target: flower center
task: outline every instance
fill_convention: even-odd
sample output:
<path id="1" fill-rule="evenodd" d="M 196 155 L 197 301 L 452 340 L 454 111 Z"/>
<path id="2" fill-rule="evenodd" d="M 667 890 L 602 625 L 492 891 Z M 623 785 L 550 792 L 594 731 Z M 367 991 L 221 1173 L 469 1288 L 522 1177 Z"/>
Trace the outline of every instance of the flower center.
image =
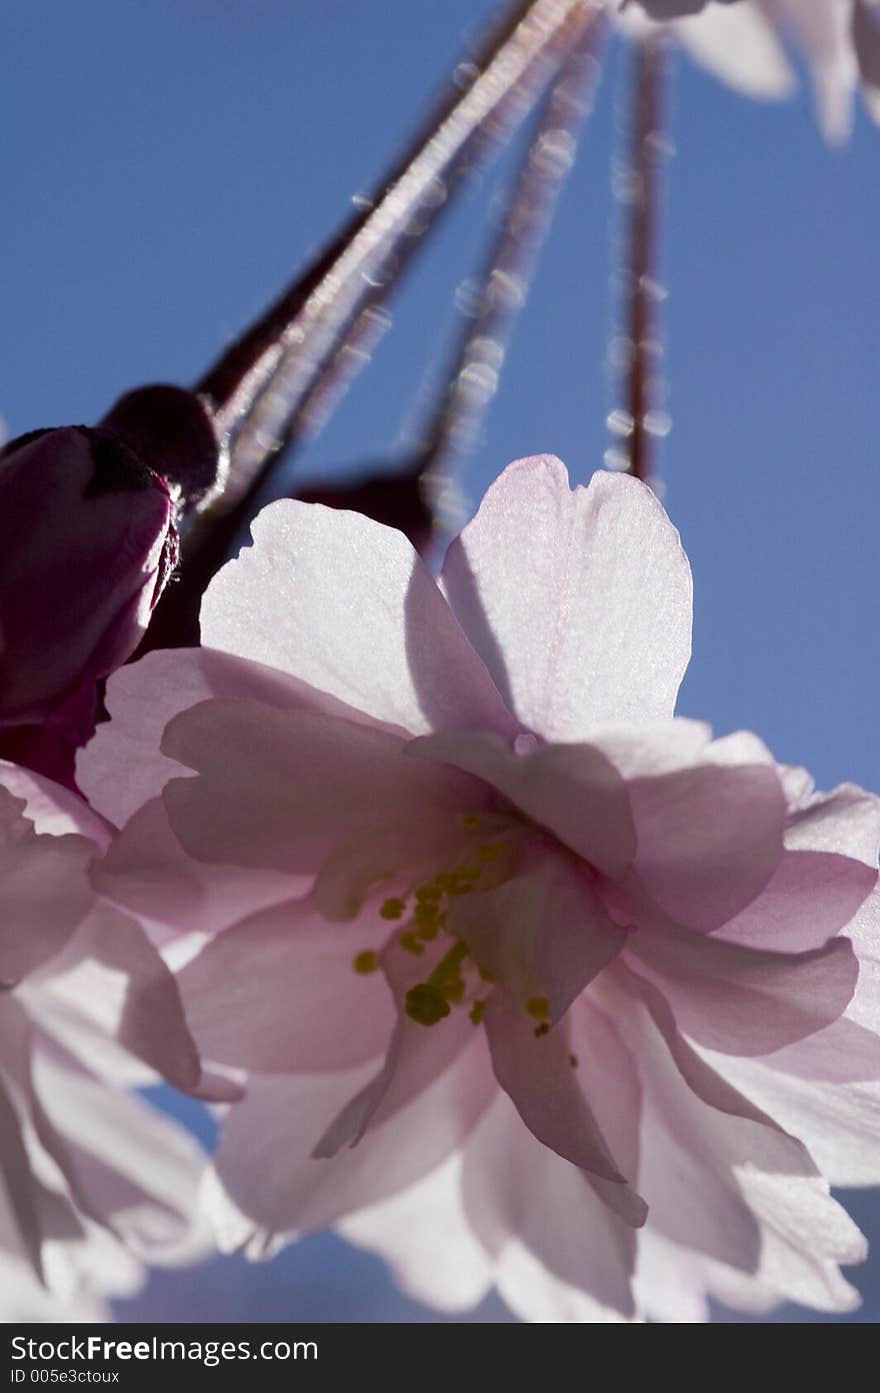
<path id="1" fill-rule="evenodd" d="M 512 871 L 513 845 L 506 820 L 469 813 L 458 816 L 459 827 L 469 832 L 489 834 L 487 839 L 472 843 L 458 864 L 441 871 L 402 894 L 385 899 L 379 909 L 380 918 L 401 925 L 394 937 L 394 944 L 408 954 L 419 958 L 446 929 L 450 903 L 454 898 L 492 889 L 506 882 Z M 465 941 L 451 935 L 452 945 L 427 976 L 406 991 L 404 1009 L 409 1018 L 425 1026 L 433 1026 L 449 1015 L 453 1006 L 468 1004 L 470 1020 L 479 1026 L 486 1006 L 481 992 L 495 979 L 475 961 Z M 352 966 L 357 973 L 371 973 L 381 966 L 380 954 L 372 948 L 357 953 Z"/>

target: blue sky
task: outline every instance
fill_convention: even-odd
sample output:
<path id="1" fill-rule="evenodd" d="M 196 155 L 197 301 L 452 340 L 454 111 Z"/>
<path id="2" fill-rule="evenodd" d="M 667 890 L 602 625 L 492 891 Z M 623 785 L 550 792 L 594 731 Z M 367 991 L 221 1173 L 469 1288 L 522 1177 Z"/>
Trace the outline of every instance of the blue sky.
<path id="1" fill-rule="evenodd" d="M 101 0 L 6 0 L 0 20 L 3 226 L 0 411 L 11 433 L 58 422 L 95 420 L 121 390 L 153 379 L 191 382 L 346 215 L 352 195 L 368 188 L 493 4 L 483 0 Z M 696 593 L 695 648 L 679 709 L 726 730 L 754 728 L 785 762 L 807 764 L 823 787 L 847 780 L 880 789 L 877 731 L 878 651 L 878 256 L 880 135 L 861 114 L 848 148 L 826 148 L 812 121 L 808 92 L 774 106 L 745 102 L 682 60 L 676 63 L 671 112 L 675 144 L 663 243 L 672 431 L 661 451 L 667 504 L 692 560 Z M 600 465 L 608 442 L 604 418 L 617 403 L 604 363 L 614 315 L 609 268 L 621 250 L 609 168 L 623 125 L 626 51 L 615 46 L 481 445 L 462 478 L 472 500 L 509 459 L 540 451 L 558 452 L 581 481 Z M 481 219 L 498 183 L 491 175 L 465 197 L 396 306 L 394 329 L 324 435 L 296 463 L 312 476 L 402 457 L 418 394 L 451 321 L 453 290 L 479 264 Z M 163 1275 L 126 1316 L 170 1315 L 186 1300 L 195 1319 L 426 1320 L 431 1315 L 398 1297 L 373 1260 L 318 1237 L 260 1269 L 230 1260 L 193 1279 Z M 852 1276 L 867 1298 L 857 1320 L 880 1318 L 880 1195 L 846 1200 L 875 1244 L 877 1258 Z M 477 1318 L 503 1319 L 502 1307 L 492 1302 Z"/>

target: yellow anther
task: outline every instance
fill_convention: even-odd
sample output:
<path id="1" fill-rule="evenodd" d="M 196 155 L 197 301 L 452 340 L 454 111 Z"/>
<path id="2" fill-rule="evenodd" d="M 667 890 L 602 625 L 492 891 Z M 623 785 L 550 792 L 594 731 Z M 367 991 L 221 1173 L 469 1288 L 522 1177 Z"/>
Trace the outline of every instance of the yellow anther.
<path id="1" fill-rule="evenodd" d="M 476 867 L 466 867 L 459 870 L 449 877 L 449 882 L 447 886 L 447 893 L 453 896 L 465 895 L 472 892 L 480 875 L 480 869 Z"/>
<path id="2" fill-rule="evenodd" d="M 366 975 L 375 972 L 379 966 L 379 960 L 378 953 L 374 950 L 368 949 L 360 952 L 356 955 L 353 961 L 353 966 L 355 971 L 360 974 Z"/>
<path id="3" fill-rule="evenodd" d="M 472 1023 L 477 1026 L 482 1022 L 485 1011 L 485 1001 L 481 1000 L 476 1000 L 473 1004 L 469 1013 L 469 1017 Z"/>
<path id="4" fill-rule="evenodd" d="M 534 1037 L 539 1038 L 549 1033 L 550 1027 L 547 1022 L 544 1022 L 534 1028 Z"/>
<path id="5" fill-rule="evenodd" d="M 440 962 L 431 974 L 430 982 L 445 992 L 447 983 L 454 985 L 460 981 L 460 965 L 468 955 L 469 950 L 463 941 L 458 940 Z"/>
<path id="6" fill-rule="evenodd" d="M 474 829 L 480 827 L 483 822 L 482 816 L 474 814 L 461 814 L 458 818 L 459 825 L 467 829 Z"/>
<path id="7" fill-rule="evenodd" d="M 397 897 L 386 899 L 380 908 L 379 913 L 382 918 L 388 920 L 398 920 L 403 916 L 406 906 L 403 900 Z"/>
<path id="8" fill-rule="evenodd" d="M 488 983 L 494 983 L 496 979 L 490 971 L 478 965 L 478 972 L 481 979 Z"/>
<path id="9" fill-rule="evenodd" d="M 431 941 L 436 938 L 441 928 L 445 925 L 446 915 L 438 909 L 436 905 L 425 903 L 417 903 L 414 912 L 414 921 L 419 937 L 426 941 Z"/>
<path id="10" fill-rule="evenodd" d="M 442 890 L 435 880 L 418 886 L 415 891 L 415 895 L 416 901 L 420 904 L 435 904 L 442 896 Z"/>
<path id="11" fill-rule="evenodd" d="M 503 854 L 506 848 L 505 842 L 496 842 L 494 843 L 486 843 L 479 847 L 476 854 L 479 861 L 484 862 L 490 862 L 499 859 Z"/>
<path id="12" fill-rule="evenodd" d="M 429 983 L 421 983 L 410 989 L 406 994 L 405 1003 L 406 1014 L 415 1021 L 426 1026 L 434 1025 L 450 1014 L 450 1007 L 444 995 L 434 986 Z"/>
<path id="13" fill-rule="evenodd" d="M 528 1000 L 526 1004 L 526 1008 L 529 1014 L 534 1018 L 538 1020 L 545 1020 L 549 1014 L 549 1003 L 547 997 L 543 996 L 537 996 Z"/>
<path id="14" fill-rule="evenodd" d="M 401 934 L 399 938 L 400 946 L 406 951 L 416 956 L 422 955 L 424 951 L 424 945 L 416 936 L 414 932 L 408 931 Z"/>

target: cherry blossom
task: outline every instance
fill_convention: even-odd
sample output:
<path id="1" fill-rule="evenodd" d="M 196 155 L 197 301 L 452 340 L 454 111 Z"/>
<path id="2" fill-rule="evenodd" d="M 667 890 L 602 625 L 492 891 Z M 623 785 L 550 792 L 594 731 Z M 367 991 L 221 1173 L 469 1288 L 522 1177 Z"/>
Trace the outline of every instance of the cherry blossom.
<path id="1" fill-rule="evenodd" d="M 132 1293 L 144 1277 L 144 1264 L 190 1261 L 205 1250 L 205 1233 L 194 1219 L 196 1188 L 204 1161 L 199 1148 L 186 1134 L 129 1090 L 167 1079 L 188 1090 L 208 1092 L 172 976 L 135 922 L 99 900 L 89 882 L 90 869 L 109 840 L 109 829 L 80 799 L 31 772 L 0 762 L 0 1114 L 0 1268 L 17 1273 L 14 1287 L 3 1282 L 0 1312 L 6 1320 L 101 1310 L 100 1297 Z"/>
<path id="2" fill-rule="evenodd" d="M 803 52 L 811 68 L 819 123 L 829 141 L 844 141 L 851 131 L 853 94 L 860 86 L 866 107 L 875 120 L 880 120 L 880 7 L 875 0 L 733 0 L 704 4 L 687 0 L 634 0 L 621 11 L 619 22 L 630 35 L 648 34 L 653 26 L 645 18 L 670 23 L 671 30 L 693 58 L 735 89 L 753 97 L 777 98 L 792 92 L 796 78 L 785 48 L 790 40 Z"/>
<path id="3" fill-rule="evenodd" d="M 852 930 L 877 884 L 878 800 L 848 786 L 822 796 L 745 732 L 714 741 L 707 725 L 674 717 L 676 694 L 690 654 L 691 578 L 677 535 L 652 492 L 631 478 L 602 474 L 572 492 L 560 462 L 544 456 L 509 467 L 448 553 L 438 586 L 403 536 L 357 515 L 290 501 L 272 505 L 253 523 L 254 544 L 215 578 L 202 605 L 203 650 L 156 653 L 111 680 L 111 720 L 80 759 L 79 777 L 97 809 L 124 829 L 94 875 L 102 895 L 140 916 L 175 951 L 189 934 L 179 981 L 192 1031 L 206 1059 L 249 1072 L 247 1096 L 230 1110 L 204 1198 L 221 1245 L 264 1255 L 293 1236 L 333 1224 L 389 1255 L 406 1286 L 434 1304 L 460 1309 L 495 1283 L 516 1312 L 529 1320 L 701 1319 L 708 1291 L 743 1307 L 791 1297 L 824 1309 L 846 1309 L 855 1299 L 838 1266 L 864 1256 L 862 1237 L 829 1194 L 798 1099 L 831 1118 L 819 1160 L 876 1143 L 876 1119 L 851 1101 L 851 1085 L 880 1076 L 870 937 Z"/>

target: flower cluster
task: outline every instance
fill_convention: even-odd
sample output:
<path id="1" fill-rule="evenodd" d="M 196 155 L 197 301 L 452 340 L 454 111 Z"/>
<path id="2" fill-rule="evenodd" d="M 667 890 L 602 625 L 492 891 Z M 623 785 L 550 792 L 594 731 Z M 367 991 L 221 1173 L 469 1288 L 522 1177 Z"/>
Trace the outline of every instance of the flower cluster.
<path id="1" fill-rule="evenodd" d="M 85 1318 L 95 1318 L 94 1297 L 126 1294 L 139 1287 L 145 1263 L 188 1262 L 206 1250 L 206 1232 L 196 1215 L 196 1191 L 204 1160 L 197 1145 L 130 1090 L 165 1080 L 180 1088 L 210 1096 L 172 974 L 137 923 L 100 899 L 90 884 L 89 873 L 111 840 L 111 830 L 79 798 L 28 771 L 0 761 L 0 1111 L 4 1117 L 0 1150 L 0 1263 L 6 1273 L 4 1319 L 60 1318 L 81 1309 Z M 234 1096 L 222 1084 L 218 1096 Z"/>
<path id="2" fill-rule="evenodd" d="M 790 1299 L 822 1312 L 848 1311 L 859 1299 L 840 1269 L 865 1257 L 865 1242 L 830 1187 L 880 1184 L 880 798 L 847 783 L 825 794 L 746 731 L 721 736 L 675 709 L 691 650 L 692 576 L 677 533 L 654 492 L 638 478 L 602 472 L 572 490 L 564 465 L 549 455 L 517 461 L 500 475 L 434 575 L 395 521 L 429 551 L 433 518 L 424 486 L 444 430 L 407 473 L 272 504 L 252 521 L 252 545 L 216 569 L 260 482 L 235 453 L 250 410 L 256 456 L 271 458 L 306 387 L 286 355 L 312 354 L 306 321 L 339 292 L 338 266 L 420 168 L 421 157 L 192 392 L 159 384 L 126 394 L 99 424 L 30 432 L 0 451 L 0 1311 L 5 1320 L 106 1318 L 109 1300 L 138 1290 L 148 1266 L 190 1264 L 218 1248 L 259 1258 L 328 1226 L 385 1258 L 404 1290 L 444 1312 L 464 1312 L 495 1288 L 518 1318 L 531 1321 L 702 1321 L 714 1300 L 757 1313 Z M 880 119 L 880 0 L 594 0 L 588 5 L 535 6 L 522 22 L 536 58 L 561 43 L 562 73 L 543 120 L 574 100 L 566 63 L 595 53 L 606 17 L 638 41 L 633 220 L 630 427 L 648 422 L 653 165 L 664 32 L 736 88 L 767 97 L 789 90 L 788 38 L 799 41 L 813 70 L 820 124 L 830 140 L 847 135 L 855 89 Z M 135 653 L 144 637 L 183 633 L 152 616 L 178 561 L 178 527 L 198 508 L 188 621 L 203 590 L 200 645 Z M 211 1158 L 161 1109 L 170 1088 L 212 1105 L 220 1139 Z M 365 322 L 344 312 L 333 345 L 317 333 L 321 361 L 344 363 Z M 429 183 L 441 202 L 455 173 L 450 156 Z M 354 257 L 357 292 L 387 284 Z M 505 352 L 479 320 L 477 336 L 500 364 Z M 502 250 L 491 276 L 519 285 Z M 388 251 L 389 286 L 409 252 Z M 497 53 L 517 53 L 517 21 Z M 628 467 L 651 473 L 634 447 Z"/>
<path id="3" fill-rule="evenodd" d="M 604 473 L 572 491 L 561 463 L 544 456 L 510 466 L 449 551 L 438 583 L 401 534 L 359 516 L 294 501 L 269 506 L 254 523 L 254 544 L 213 580 L 202 607 L 202 648 L 153 653 L 110 679 L 107 722 L 80 756 L 77 779 L 91 806 L 9 766 L 5 773 L 9 912 L 2 969 L 12 1016 L 2 1076 L 18 1123 L 3 1159 L 9 1192 L 28 1190 L 15 1252 L 36 1262 L 55 1236 L 43 1196 L 140 1256 L 180 1254 L 189 1183 L 156 1168 L 192 1166 L 179 1136 L 124 1094 L 123 1085 L 156 1076 L 225 1104 L 222 1140 L 201 1185 L 201 1211 L 219 1245 L 263 1256 L 297 1236 L 328 1225 L 387 1256 L 405 1288 L 445 1310 L 463 1310 L 493 1286 L 527 1320 L 702 1319 L 710 1296 L 753 1310 L 789 1297 L 822 1310 L 846 1310 L 857 1298 L 838 1268 L 863 1257 L 864 1243 L 827 1184 L 875 1182 L 880 1060 L 877 998 L 879 801 L 851 786 L 817 795 L 804 771 L 780 766 L 754 735 L 713 738 L 705 724 L 674 717 L 675 696 L 690 653 L 691 577 L 678 537 L 652 492 L 637 481 Z M 59 1090 L 83 1096 L 72 1136 L 50 1112 Z M 99 1162 L 83 1144 L 98 1132 L 88 1109 L 101 1111 Z"/>

